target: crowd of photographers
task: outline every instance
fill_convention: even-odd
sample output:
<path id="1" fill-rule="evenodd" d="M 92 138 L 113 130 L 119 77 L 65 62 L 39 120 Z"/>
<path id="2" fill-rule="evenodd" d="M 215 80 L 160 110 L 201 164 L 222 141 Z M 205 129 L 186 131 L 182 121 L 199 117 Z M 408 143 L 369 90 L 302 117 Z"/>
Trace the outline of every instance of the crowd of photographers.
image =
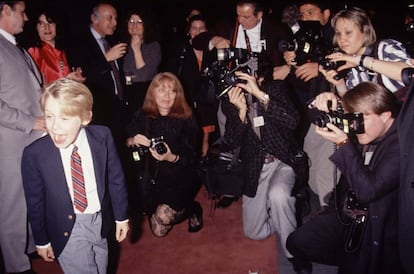
<path id="1" fill-rule="evenodd" d="M 233 6 L 232 15 L 211 23 L 200 9 L 187 19 L 187 35 L 163 47 L 161 64 L 157 71 L 171 71 L 156 75 L 147 96 L 140 95 L 145 107 L 138 107 L 138 114 L 127 116 L 141 122 L 131 133 L 128 145 L 137 145 L 132 152 L 134 158 L 150 158 L 159 182 L 152 198 L 162 201 L 152 206 L 151 229 L 157 237 L 166 236 L 174 224 L 189 218 L 189 232 L 198 232 L 203 226 L 201 205 L 193 200 L 198 190 L 195 155 L 204 160 L 209 157 L 228 157 L 227 168 L 237 163 L 243 167 L 234 175 L 243 178 L 235 182 L 222 180 L 210 190 L 213 197 L 222 197 L 217 207 L 225 208 L 241 197 L 244 234 L 250 239 L 260 240 L 277 234 L 282 247 L 281 256 L 289 261 L 296 273 L 312 273 L 312 262 L 338 266 L 339 273 L 414 273 L 414 264 L 410 257 L 414 245 L 412 213 L 414 208 L 412 189 L 414 173 L 408 167 L 413 154 L 409 137 L 414 127 L 410 107 L 412 103 L 411 79 L 414 74 L 411 52 L 412 17 L 407 13 L 407 36 L 400 40 L 378 38 L 371 16 L 366 10 L 356 7 L 334 10 L 325 0 L 299 1 L 285 7 L 280 20 L 272 15 L 272 10 L 264 7 L 262 1 L 239 1 Z M 175 96 L 164 115 L 149 102 L 159 88 L 167 96 Z M 130 57 L 138 71 L 149 64 L 143 51 L 139 59 Z M 175 100 L 184 106 L 186 116 L 172 115 L 171 106 L 177 107 Z M 309 208 L 310 190 L 319 197 L 318 209 Z M 136 115 L 154 108 L 148 119 L 156 118 L 156 123 L 148 125 L 147 120 Z M 131 156 L 121 136 L 118 144 L 123 158 Z M 136 28 L 144 24 L 139 14 L 127 21 Z M 168 225 L 162 220 L 166 209 L 158 207 L 161 202 L 170 212 Z M 114 122 L 113 134 L 121 133 L 121 123 Z M 192 123 L 189 127 L 179 126 L 189 117 Z M 204 170 L 204 183 L 213 178 Z M 176 181 L 189 186 L 178 190 Z M 93 79 L 91 72 L 86 78 L 86 85 Z M 302 222 L 311 211 L 311 221 Z M 112 115 L 105 106 L 102 114 Z M 126 84 L 130 92 L 137 86 Z M 176 146 L 189 149 L 176 152 Z M 157 50 L 156 56 L 159 63 L 161 53 Z M 121 61 L 125 52 L 115 59 Z M 219 174 L 213 174 L 217 184 Z M 85 48 L 83 54 L 92 55 Z M 158 133 L 148 137 L 147 132 Z M 192 169 L 188 173 L 183 167 Z"/>
<path id="2" fill-rule="evenodd" d="M 312 262 L 337 265 L 340 273 L 412 273 L 410 260 L 401 260 L 409 250 L 410 244 L 404 243 L 399 250 L 398 196 L 400 185 L 400 152 L 397 135 L 397 119 L 400 107 L 407 96 L 407 88 L 411 72 L 410 56 L 402 43 L 392 39 L 379 39 L 367 11 L 357 7 L 349 7 L 334 13 L 324 1 L 302 1 L 286 8 L 287 25 L 270 21 L 257 2 L 239 1 L 236 7 L 237 16 L 236 25 L 228 28 L 221 24 L 217 31 L 204 32 L 193 40 L 193 46 L 204 51 L 217 50 L 217 59 L 212 65 L 209 75 L 216 85 L 217 95 L 226 118 L 224 140 L 227 144 L 240 149 L 239 157 L 245 166 L 246 181 L 243 190 L 243 223 L 245 235 L 253 239 L 261 239 L 278 232 L 282 245 L 282 251 L 297 273 L 312 273 Z M 303 209 L 294 204 L 305 197 L 307 185 L 318 195 L 321 208 L 311 219 L 300 227 Z M 272 79 L 266 79 L 260 69 L 266 62 L 273 68 Z M 301 159 L 307 155 L 310 167 L 305 175 L 302 171 Z M 406 196 L 404 210 L 411 208 Z M 266 34 L 270 24 L 272 31 Z M 309 178 L 307 183 L 299 179 Z M 286 33 L 285 25 L 291 28 Z"/>

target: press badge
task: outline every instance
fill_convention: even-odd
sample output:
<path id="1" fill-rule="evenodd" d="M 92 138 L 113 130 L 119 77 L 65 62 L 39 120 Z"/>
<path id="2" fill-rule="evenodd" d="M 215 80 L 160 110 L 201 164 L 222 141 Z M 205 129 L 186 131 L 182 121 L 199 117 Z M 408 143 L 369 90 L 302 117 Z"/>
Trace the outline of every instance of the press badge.
<path id="1" fill-rule="evenodd" d="M 264 117 L 262 116 L 257 116 L 259 117 L 254 117 L 253 120 L 253 126 L 255 127 L 259 127 L 264 126 Z"/>
<path id="2" fill-rule="evenodd" d="M 266 41 L 265 39 L 259 41 L 260 43 L 261 48 L 264 52 L 265 51 L 267 50 Z"/>
<path id="3" fill-rule="evenodd" d="M 364 165 L 368 166 L 370 162 L 373 155 L 373 152 L 371 151 L 369 151 L 365 153 Z"/>

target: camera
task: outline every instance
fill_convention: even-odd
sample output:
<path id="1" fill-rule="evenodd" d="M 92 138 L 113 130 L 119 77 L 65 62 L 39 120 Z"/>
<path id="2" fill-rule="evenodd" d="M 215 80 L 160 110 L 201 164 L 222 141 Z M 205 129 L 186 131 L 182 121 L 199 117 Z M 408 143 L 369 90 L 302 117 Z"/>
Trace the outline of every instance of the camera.
<path id="1" fill-rule="evenodd" d="M 327 53 L 327 48 L 326 41 L 323 40 L 322 26 L 319 21 L 304 21 L 298 20 L 299 30 L 294 34 L 292 40 L 283 40 L 279 41 L 278 47 L 281 52 L 290 51 L 295 51 L 296 55 L 295 61 L 299 66 L 305 64 L 303 63 L 318 61 L 322 59 Z"/>
<path id="2" fill-rule="evenodd" d="M 310 114 L 311 118 L 312 116 L 311 122 L 319 127 L 326 127 L 327 123 L 331 123 L 343 131 L 347 134 L 352 135 L 357 134 L 361 134 L 365 132 L 364 127 L 364 123 L 363 114 L 359 112 L 349 113 L 345 113 L 342 106 L 338 101 L 338 106 L 336 110 L 332 110 L 332 102 L 328 100 L 328 105 L 329 111 L 328 113 L 312 108 L 312 110 L 317 112 Z"/>
<path id="3" fill-rule="evenodd" d="M 402 82 L 403 82 L 405 86 L 409 86 L 411 82 L 414 77 L 414 68 L 411 68 L 410 67 L 402 69 L 401 74 Z"/>
<path id="4" fill-rule="evenodd" d="M 229 47 L 231 48 L 225 48 L 217 49 L 217 60 L 219 61 L 223 61 L 238 60 L 239 63 L 244 62 L 248 60 L 250 56 L 249 52 L 245 49 L 239 48 L 235 48 Z"/>
<path id="5" fill-rule="evenodd" d="M 319 62 L 319 63 L 323 68 L 325 70 L 336 70 L 341 66 L 346 64 L 346 62 L 344 61 L 336 61 L 338 62 L 333 61 L 329 60 L 331 59 L 325 58 L 324 59 Z"/>
<path id="6" fill-rule="evenodd" d="M 207 77 L 214 83 L 216 94 L 216 98 L 220 98 L 226 95 L 229 90 L 238 83 L 247 83 L 235 75 L 235 71 L 240 71 L 252 75 L 254 74 L 258 67 L 258 53 L 249 53 L 246 49 L 238 48 L 234 48 L 230 47 L 232 48 L 217 49 L 217 59 L 213 62 L 211 66 L 206 68 L 202 73 L 202 75 Z M 230 70 L 230 64 L 235 64 L 234 68 Z"/>
<path id="7" fill-rule="evenodd" d="M 346 64 L 346 62 L 344 61 L 338 61 L 336 62 L 331 60 L 327 58 L 322 59 L 319 63 L 325 71 L 326 70 L 336 70 L 340 67 Z M 333 78 L 336 80 L 339 80 L 346 77 L 350 69 L 343 69 L 345 70 L 338 71 L 337 76 L 336 74 Z"/>
<path id="8" fill-rule="evenodd" d="M 132 157 L 133 161 L 138 162 L 142 161 L 141 160 L 149 151 L 148 147 L 142 146 L 134 146 L 130 149 L 132 149 Z"/>
<path id="9" fill-rule="evenodd" d="M 164 137 L 162 136 L 158 137 L 156 137 L 151 139 L 151 142 L 150 147 L 155 149 L 158 154 L 162 155 L 166 153 L 167 151 L 166 145 L 165 144 Z"/>
<path id="10" fill-rule="evenodd" d="M 161 137 L 156 137 L 151 139 L 150 142 L 150 147 L 142 146 L 134 146 L 130 149 L 132 149 L 132 157 L 133 161 L 138 162 L 149 152 L 149 148 L 154 148 L 157 152 L 157 153 L 161 155 L 166 153 L 167 149 L 165 145 L 164 136 L 159 136 Z"/>

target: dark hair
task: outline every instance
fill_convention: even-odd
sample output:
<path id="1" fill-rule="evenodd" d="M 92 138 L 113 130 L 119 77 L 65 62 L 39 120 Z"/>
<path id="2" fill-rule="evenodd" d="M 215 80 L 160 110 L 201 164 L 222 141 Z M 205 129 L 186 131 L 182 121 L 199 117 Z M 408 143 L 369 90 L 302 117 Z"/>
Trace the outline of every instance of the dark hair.
<path id="1" fill-rule="evenodd" d="M 368 103 L 374 113 L 378 115 L 385 112 L 390 111 L 394 119 L 397 116 L 400 108 L 400 105 L 396 96 L 391 92 L 384 87 L 376 83 L 372 82 L 362 82 L 353 88 L 347 91 L 341 99 L 345 110 L 349 112 L 356 112 L 361 111 L 361 103 Z"/>
<path id="2" fill-rule="evenodd" d="M 29 24 L 32 26 L 29 28 L 33 29 L 33 34 L 32 34 L 34 37 L 32 42 L 32 46 L 41 47 L 42 47 L 43 43 L 43 41 L 41 41 L 36 28 L 39 21 L 38 20 L 41 15 L 45 15 L 47 23 L 56 23 L 56 27 L 55 48 L 61 50 L 65 48 L 65 43 L 63 38 L 61 34 L 66 32 L 63 29 L 63 25 L 59 19 L 60 17 L 52 7 L 46 7 L 39 11 L 38 11 L 34 17 L 33 16 L 34 20 L 29 21 Z"/>
<path id="3" fill-rule="evenodd" d="M 325 10 L 329 9 L 330 11 L 330 6 L 327 1 L 321 0 L 301 0 L 297 2 L 297 7 L 299 8 L 300 6 L 308 4 L 313 5 L 318 7 L 321 11 L 322 13 Z"/>
<path id="4" fill-rule="evenodd" d="M 7 5 L 9 6 L 14 10 L 16 4 L 20 2 L 25 2 L 22 0 L 19 0 L 15 1 L 0 1 L 0 11 L 2 11 L 4 6 Z"/>
<path id="5" fill-rule="evenodd" d="M 241 6 L 245 4 L 251 4 L 254 8 L 254 15 L 256 15 L 260 12 L 265 12 L 265 8 L 262 2 L 260 1 L 256 1 L 242 0 L 238 0 L 237 2 L 237 6 Z"/>
<path id="6" fill-rule="evenodd" d="M 157 24 L 152 16 L 150 16 L 142 10 L 140 10 L 136 9 L 129 12 L 128 13 L 125 17 L 124 23 L 121 29 L 121 34 L 122 40 L 126 42 L 130 40 L 130 36 L 128 30 L 128 22 L 130 18 L 132 15 L 136 15 L 140 17 L 142 19 L 143 23 L 144 32 L 143 33 L 143 37 L 144 43 L 148 43 L 160 40 L 159 35 L 159 25 Z"/>

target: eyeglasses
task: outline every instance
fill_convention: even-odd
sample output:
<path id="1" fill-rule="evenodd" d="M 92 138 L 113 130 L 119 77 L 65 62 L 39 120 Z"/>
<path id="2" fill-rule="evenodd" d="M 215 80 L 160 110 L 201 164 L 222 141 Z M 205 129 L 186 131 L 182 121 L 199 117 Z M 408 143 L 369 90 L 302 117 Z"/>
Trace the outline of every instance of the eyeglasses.
<path id="1" fill-rule="evenodd" d="M 141 19 L 133 20 L 135 19 L 131 19 L 127 22 L 132 25 L 135 24 L 143 24 L 143 21 Z"/>

